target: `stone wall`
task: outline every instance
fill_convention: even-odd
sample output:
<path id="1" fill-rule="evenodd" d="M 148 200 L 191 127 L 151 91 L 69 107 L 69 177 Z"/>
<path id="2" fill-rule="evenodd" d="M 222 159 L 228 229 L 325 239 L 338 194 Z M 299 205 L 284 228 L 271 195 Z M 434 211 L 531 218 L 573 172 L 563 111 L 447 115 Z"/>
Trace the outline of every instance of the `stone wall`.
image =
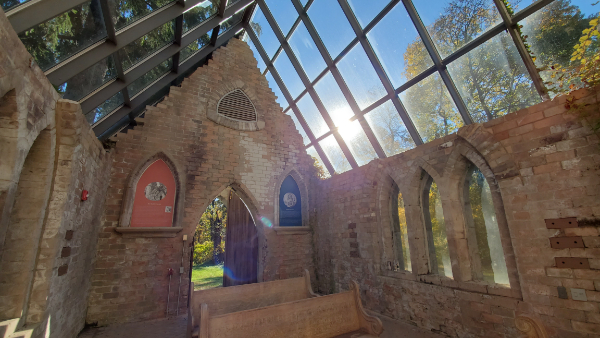
<path id="1" fill-rule="evenodd" d="M 190 242 L 200 217 L 210 202 L 227 187 L 233 187 L 248 206 L 256 222 L 259 238 L 259 281 L 301 276 L 304 268 L 313 269 L 312 238 L 310 231 L 292 234 L 275 233 L 275 211 L 279 186 L 286 176 L 292 172 L 305 193 L 312 176 L 312 160 L 305 152 L 301 137 L 289 116 L 283 114 L 265 78 L 259 71 L 251 50 L 244 42 L 233 38 L 226 46 L 216 50 L 208 64 L 200 68 L 182 83 L 181 87 L 171 87 L 169 96 L 155 107 L 147 107 L 144 118 L 138 118 L 135 128 L 115 137 L 116 145 L 98 249 L 98 259 L 94 270 L 87 322 L 100 325 L 162 317 L 167 315 L 168 268 L 175 270 L 171 285 L 169 315 L 176 314 L 178 303 L 181 312 L 187 305 L 187 286 L 189 282 Z M 114 227 L 127 228 L 135 180 L 146 167 L 160 157 L 171 167 L 180 190 L 174 210 L 174 226 L 183 229 L 173 237 L 149 237 L 158 235 L 140 231 L 124 233 Z M 259 122 L 242 126 L 221 121 L 216 113 L 217 102 L 222 96 L 236 89 L 244 90 L 256 108 Z M 183 254 L 184 270 L 180 281 L 179 270 Z M 188 236 L 187 244 L 182 241 L 183 234 Z M 311 196 L 302 196 L 307 204 Z"/>
<path id="2" fill-rule="evenodd" d="M 370 309 L 391 317 L 411 322 L 421 327 L 452 336 L 516 337 L 520 334 L 515 327 L 515 318 L 526 315 L 544 324 L 551 337 L 587 337 L 600 335 L 600 238 L 597 233 L 600 222 L 600 149 L 598 135 L 592 133 L 586 122 L 566 110 L 564 96 L 499 118 L 484 124 L 475 124 L 463 127 L 458 132 L 389 158 L 375 160 L 362 167 L 321 182 L 319 198 L 316 202 L 319 217 L 315 235 L 319 292 L 336 292 L 346 288 L 351 279 L 360 282 L 363 300 Z M 465 221 L 466 212 L 461 196 L 468 163 L 474 163 L 486 176 L 492 190 L 510 281 L 510 288 L 475 280 L 473 263 Z M 421 200 L 423 185 L 422 178 L 432 176 L 439 188 L 447 230 L 454 279 L 430 274 Z M 395 271 L 388 269 L 391 246 L 389 201 L 391 186 L 395 181 L 404 199 L 413 272 Z M 598 90 L 575 92 L 579 104 L 588 104 L 587 110 L 598 114 Z M 576 218 L 580 226 L 561 229 L 547 229 L 545 219 Z M 583 258 L 583 268 L 558 268 L 555 257 Z M 580 242 L 577 248 L 555 249 L 550 246 L 550 238 Z M 571 288 L 586 290 L 587 301 L 573 300 Z"/>
<path id="3" fill-rule="evenodd" d="M 83 116 L 79 104 L 61 99 L 20 41 L 2 11 L 0 11 L 0 260 L 0 320 L 18 319 L 18 331 L 27 331 L 33 337 L 74 337 L 84 327 L 87 296 L 89 292 L 92 264 L 95 252 L 99 224 L 111 161 Z M 90 199 L 81 202 L 81 193 L 83 189 L 91 191 Z"/>

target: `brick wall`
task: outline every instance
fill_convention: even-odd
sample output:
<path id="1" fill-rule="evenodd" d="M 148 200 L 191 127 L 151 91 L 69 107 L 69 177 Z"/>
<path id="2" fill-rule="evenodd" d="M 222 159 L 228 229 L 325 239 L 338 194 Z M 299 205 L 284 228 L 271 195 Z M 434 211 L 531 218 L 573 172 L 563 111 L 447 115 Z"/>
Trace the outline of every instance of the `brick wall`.
<path id="1" fill-rule="evenodd" d="M 592 133 L 586 122 L 566 110 L 563 96 L 482 124 L 469 125 L 450 135 L 389 158 L 376 160 L 362 167 L 331 178 L 320 184 L 317 202 L 318 218 L 315 235 L 319 292 L 336 292 L 345 288 L 352 279 L 360 281 L 363 300 L 369 308 L 388 316 L 408 321 L 424 328 L 454 336 L 514 337 L 520 335 L 515 326 L 515 318 L 526 314 L 544 325 L 551 337 L 590 337 L 600 334 L 600 258 L 598 228 L 600 221 L 600 151 L 598 135 Z M 469 162 L 477 165 L 491 184 L 510 281 L 510 289 L 474 280 L 465 227 L 465 213 L 461 198 L 465 173 Z M 423 172 L 432 177 L 439 187 L 447 230 L 454 279 L 429 274 L 423 215 L 420 204 Z M 397 184 L 404 199 L 413 272 L 391 271 L 386 267 L 391 252 L 389 196 L 392 181 Z M 588 111 L 598 113 L 598 90 L 575 92 L 579 103 L 588 103 Z M 568 236 L 581 236 L 584 245 L 577 248 L 555 249 L 550 247 L 550 237 L 568 241 Z M 577 228 L 547 229 L 545 219 L 573 217 L 580 221 Z M 556 267 L 555 257 L 583 258 L 590 268 L 578 269 Z M 586 289 L 587 301 L 572 300 L 571 288 Z M 566 291 L 565 299 L 559 297 L 559 291 Z"/>
<path id="2" fill-rule="evenodd" d="M 268 280 L 300 276 L 304 268 L 311 269 L 313 265 L 311 233 L 279 235 L 268 224 L 275 224 L 274 216 L 280 182 L 293 170 L 309 185 L 311 178 L 311 160 L 304 150 L 301 137 L 289 116 L 283 114 L 265 78 L 260 73 L 252 53 L 248 46 L 240 40 L 232 39 L 227 45 L 214 52 L 211 60 L 185 80 L 180 87 L 171 87 L 169 96 L 155 107 L 149 107 L 134 129 L 117 135 L 110 181 L 93 279 L 88 311 L 87 322 L 101 325 L 162 317 L 166 316 L 168 283 L 167 270 L 171 268 L 178 272 L 182 258 L 183 234 L 192 237 L 201 215 L 212 200 L 228 186 L 234 186 L 249 207 L 257 223 L 259 235 L 259 279 Z M 125 236 L 114 231 L 113 227 L 127 227 L 125 214 L 131 202 L 129 188 L 142 169 L 156 158 L 166 159 L 171 166 L 181 189 L 175 211 L 175 226 L 184 229 L 173 238 L 153 238 L 130 234 Z M 242 89 L 255 105 L 260 123 L 250 126 L 250 130 L 233 129 L 213 122 L 217 103 L 221 97 L 234 89 Z M 175 314 L 179 287 L 181 292 L 180 305 L 181 310 L 187 305 L 187 291 L 190 256 L 189 240 L 183 257 L 185 270 L 180 287 L 178 273 L 174 277 L 171 283 L 169 314 Z"/>

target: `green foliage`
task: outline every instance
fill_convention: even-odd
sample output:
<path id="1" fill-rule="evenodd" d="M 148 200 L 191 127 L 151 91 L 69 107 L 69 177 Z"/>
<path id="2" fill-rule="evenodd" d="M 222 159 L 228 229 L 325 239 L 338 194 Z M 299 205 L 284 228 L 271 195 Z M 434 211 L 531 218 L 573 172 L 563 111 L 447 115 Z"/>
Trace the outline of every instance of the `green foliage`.
<path id="1" fill-rule="evenodd" d="M 227 218 L 227 209 L 220 196 L 212 201 L 200 218 L 195 234 L 195 240 L 197 244 L 195 247 L 193 260 L 204 263 L 209 261 L 215 264 L 219 264 L 223 262 L 223 256 L 225 248 L 225 241 Z M 206 258 L 207 254 L 210 257 Z"/>
<path id="2" fill-rule="evenodd" d="M 223 265 L 204 265 L 200 266 L 194 266 L 192 269 L 192 275 L 191 280 L 194 284 L 194 290 L 201 290 L 218 287 L 222 286 L 223 280 Z"/>
<path id="3" fill-rule="evenodd" d="M 438 274 L 441 275 L 452 276 L 452 270 L 446 271 L 444 265 L 444 261 L 449 262 L 449 251 L 444 218 L 440 195 L 436 183 L 432 182 L 429 191 L 429 214 L 432 227 L 432 230 Z M 450 267 L 449 264 L 446 266 Z"/>
<path id="4" fill-rule="evenodd" d="M 322 180 L 328 177 L 326 169 L 321 165 L 317 158 L 311 156 L 311 157 L 313 161 L 313 175 L 319 179 Z"/>

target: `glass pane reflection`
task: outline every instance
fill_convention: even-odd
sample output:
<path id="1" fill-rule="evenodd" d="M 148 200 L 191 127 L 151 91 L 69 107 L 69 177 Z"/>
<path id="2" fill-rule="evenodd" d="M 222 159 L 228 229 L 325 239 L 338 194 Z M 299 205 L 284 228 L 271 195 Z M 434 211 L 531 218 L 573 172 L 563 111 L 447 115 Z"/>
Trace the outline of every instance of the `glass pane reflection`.
<path id="1" fill-rule="evenodd" d="M 29 0 L 1 0 L 0 2 L 0 6 L 4 12 L 8 12 L 9 10 L 14 8 L 26 2 L 31 1 Z"/>
<path id="2" fill-rule="evenodd" d="M 205 0 L 183 13 L 183 32 L 184 34 L 216 14 L 218 10 L 219 4 L 219 0 Z"/>
<path id="3" fill-rule="evenodd" d="M 287 53 L 283 50 L 278 56 L 273 65 L 282 79 L 292 98 L 296 98 L 305 88 L 300 78 L 291 62 L 288 57 Z"/>
<path id="4" fill-rule="evenodd" d="M 359 166 L 363 165 L 378 157 L 358 120 L 354 120 L 343 125 L 338 129 L 339 134 L 341 135 Z"/>
<path id="5" fill-rule="evenodd" d="M 391 101 L 387 101 L 372 111 L 365 115 L 365 119 L 366 119 L 387 156 L 392 156 L 415 147 L 415 143 L 407 130 L 394 105 Z"/>
<path id="6" fill-rule="evenodd" d="M 117 73 L 114 62 L 113 57 L 109 55 L 109 57 L 96 63 L 91 67 L 76 75 L 60 86 L 60 90 L 64 93 L 63 98 L 75 101 L 79 101 L 86 96 L 104 84 L 116 77 Z"/>
<path id="7" fill-rule="evenodd" d="M 40 68 L 44 71 L 63 61 L 93 44 L 107 37 L 106 30 L 104 26 L 103 15 L 100 5 L 98 1 L 90 1 L 77 6 L 66 12 L 46 22 L 29 29 L 17 35 L 38 64 Z"/>
<path id="8" fill-rule="evenodd" d="M 336 173 L 340 174 L 347 171 L 351 169 L 351 167 L 335 138 L 334 135 L 330 135 L 319 143 L 328 158 L 334 169 Z"/>
<path id="9" fill-rule="evenodd" d="M 438 52 L 443 58 L 449 55 L 475 38 L 490 28 L 501 22 L 502 20 L 496 7 L 493 0 L 481 0 L 477 1 L 465 0 L 432 0 L 428 1 L 412 1 L 437 48 Z"/>
<path id="10" fill-rule="evenodd" d="M 347 0 L 358 21 L 363 28 L 369 24 L 383 9 L 390 1 L 388 0 L 371 0 L 367 1 L 361 0 Z"/>
<path id="11" fill-rule="evenodd" d="M 338 126 L 348 121 L 354 114 L 345 97 L 331 73 L 329 73 L 318 81 L 314 88 L 333 121 L 334 125 Z"/>
<path id="12" fill-rule="evenodd" d="M 122 92 L 118 92 L 118 93 L 100 105 L 90 112 L 85 115 L 88 122 L 92 125 L 100 120 L 104 117 L 112 112 L 116 109 L 123 105 L 124 101 L 123 97 Z"/>
<path id="13" fill-rule="evenodd" d="M 210 35 L 208 34 L 204 34 L 204 35 L 195 41 L 191 43 L 180 51 L 180 64 L 184 62 L 190 57 L 195 54 L 204 47 L 210 43 Z"/>
<path id="14" fill-rule="evenodd" d="M 172 58 L 169 58 L 151 70 L 134 81 L 129 85 L 127 87 L 129 95 L 132 98 L 165 74 L 171 71 L 172 67 Z"/>
<path id="15" fill-rule="evenodd" d="M 155 0 L 151 1 L 139 0 L 108 0 L 109 7 L 111 10 L 111 14 L 113 21 L 115 24 L 115 29 L 119 30 L 153 12 L 168 4 L 175 2 L 172 0 Z"/>
<path id="16" fill-rule="evenodd" d="M 532 82 L 528 72 L 510 36 L 505 31 L 450 64 L 447 68 L 468 108 L 473 121 L 482 123 L 540 102 L 540 98 Z"/>
<path id="17" fill-rule="evenodd" d="M 325 46 L 329 52 L 330 55 L 334 60 L 342 51 L 356 36 L 339 4 L 336 0 L 315 0 L 308 9 L 308 15 Z"/>
<path id="18" fill-rule="evenodd" d="M 387 94 L 385 89 L 367 56 L 361 45 L 357 44 L 350 51 L 338 64 L 338 68 L 358 105 L 361 110 L 365 108 Z"/>
<path id="19" fill-rule="evenodd" d="M 155 29 L 121 49 L 118 52 L 122 62 L 123 69 L 127 70 L 147 57 L 151 54 L 174 41 L 174 21 L 170 21 Z"/>
<path id="20" fill-rule="evenodd" d="M 309 79 L 312 81 L 325 69 L 326 64 L 317 48 L 304 24 L 301 22 L 295 30 L 289 40 L 289 44 Z"/>
<path id="21" fill-rule="evenodd" d="M 252 29 L 257 36 L 259 41 L 269 58 L 272 58 L 275 54 L 280 45 L 278 40 L 276 36 L 260 8 L 261 7 L 256 7 L 253 16 L 250 21 L 250 25 Z"/>
<path id="22" fill-rule="evenodd" d="M 329 128 L 311 97 L 307 94 L 302 97 L 297 104 L 297 106 L 312 132 L 315 138 L 318 138 L 328 132 Z"/>
<path id="23" fill-rule="evenodd" d="M 290 0 L 265 0 L 266 3 L 271 13 L 284 36 L 287 36 L 288 33 L 296 20 L 298 13 L 293 5 Z"/>
<path id="24" fill-rule="evenodd" d="M 401 98 L 412 121 L 424 142 L 428 142 L 452 133 L 463 125 L 463 121 L 440 75 L 436 72 L 402 93 Z"/>
<path id="25" fill-rule="evenodd" d="M 399 3 L 366 35 L 395 89 L 433 65 L 433 63 L 426 49 L 403 4 Z"/>

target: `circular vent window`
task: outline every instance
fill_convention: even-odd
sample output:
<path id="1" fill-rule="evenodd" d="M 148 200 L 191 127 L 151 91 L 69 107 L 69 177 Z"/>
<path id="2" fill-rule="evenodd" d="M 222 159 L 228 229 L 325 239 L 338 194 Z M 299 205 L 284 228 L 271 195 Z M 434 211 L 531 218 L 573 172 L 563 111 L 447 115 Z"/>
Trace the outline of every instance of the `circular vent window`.
<path id="1" fill-rule="evenodd" d="M 257 121 L 257 116 L 255 108 L 253 104 L 243 91 L 237 89 L 223 96 L 218 103 L 217 108 L 218 114 L 234 120 L 250 122 L 251 121 Z"/>

